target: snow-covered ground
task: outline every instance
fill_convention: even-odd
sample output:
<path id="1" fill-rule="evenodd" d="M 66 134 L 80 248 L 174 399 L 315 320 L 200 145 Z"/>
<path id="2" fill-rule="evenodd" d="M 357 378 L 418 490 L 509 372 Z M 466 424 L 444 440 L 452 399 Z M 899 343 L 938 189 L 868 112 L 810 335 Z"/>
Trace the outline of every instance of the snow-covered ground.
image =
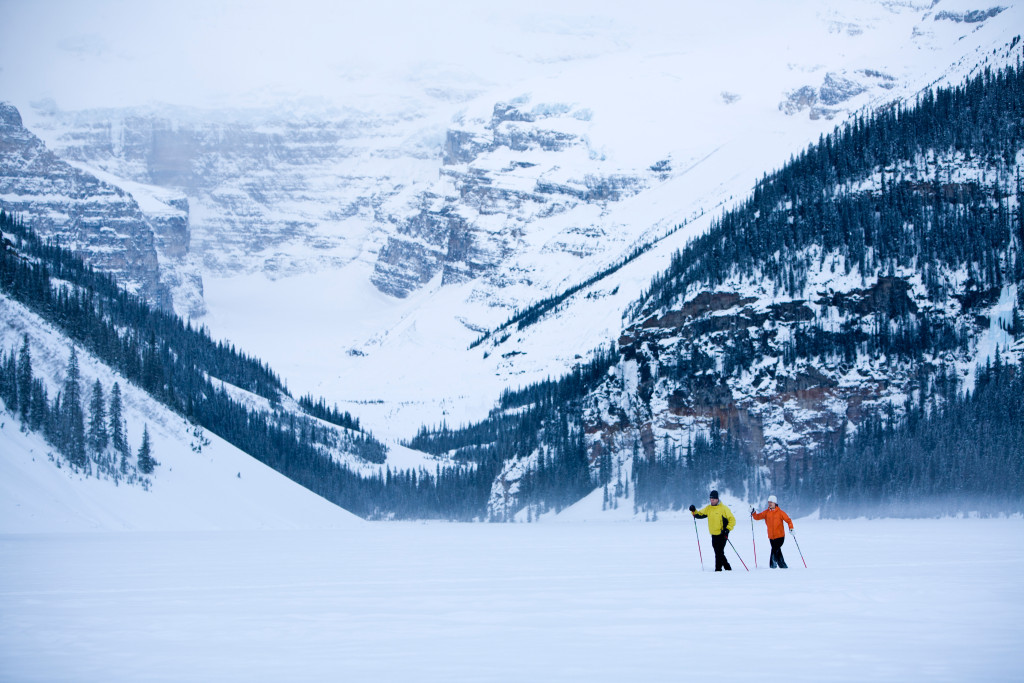
<path id="1" fill-rule="evenodd" d="M 844 522 L 796 519 L 796 531 L 810 569 L 804 568 L 791 538 L 784 547 L 790 570 L 766 570 L 763 525 L 757 538 L 759 566 L 755 571 L 748 520 L 741 518 L 733 542 L 753 571 L 747 573 L 736 560 L 731 574 L 701 573 L 692 521 L 652 523 L 581 522 L 495 525 L 411 524 L 358 524 L 334 530 L 41 534 L 0 535 L 0 679 L 15 681 L 478 681 L 855 680 L 1022 681 L 1024 526 L 1022 519 L 862 520 Z M 711 555 L 706 528 L 701 531 L 705 566 Z"/>

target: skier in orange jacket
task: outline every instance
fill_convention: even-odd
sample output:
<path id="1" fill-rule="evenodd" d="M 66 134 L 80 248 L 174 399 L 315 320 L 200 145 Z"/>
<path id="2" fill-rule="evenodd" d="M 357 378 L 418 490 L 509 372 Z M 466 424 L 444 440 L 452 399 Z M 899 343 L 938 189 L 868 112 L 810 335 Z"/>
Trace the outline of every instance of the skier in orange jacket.
<path id="1" fill-rule="evenodd" d="M 785 540 L 785 527 L 787 523 L 791 532 L 794 527 L 792 520 L 777 504 L 777 497 L 773 495 L 768 498 L 768 507 L 762 512 L 758 513 L 751 509 L 751 516 L 756 520 L 765 520 L 771 548 L 770 567 L 788 568 L 781 551 L 781 547 Z"/>

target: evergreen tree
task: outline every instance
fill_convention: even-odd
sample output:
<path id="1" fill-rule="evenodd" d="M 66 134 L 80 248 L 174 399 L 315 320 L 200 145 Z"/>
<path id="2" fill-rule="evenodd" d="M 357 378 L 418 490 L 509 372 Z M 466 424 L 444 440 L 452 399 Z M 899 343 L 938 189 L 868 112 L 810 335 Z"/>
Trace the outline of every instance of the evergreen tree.
<path id="1" fill-rule="evenodd" d="M 103 388 L 98 378 L 93 384 L 90 405 L 90 417 L 88 438 L 89 446 L 93 453 L 100 454 L 106 449 L 109 442 L 109 437 L 107 429 L 107 420 Z"/>
<path id="2" fill-rule="evenodd" d="M 111 392 L 108 415 L 110 442 L 115 451 L 122 456 L 122 470 L 126 464 L 126 457 L 129 451 L 125 431 L 122 402 L 122 397 L 119 383 L 115 382 Z"/>
<path id="3" fill-rule="evenodd" d="M 17 366 L 17 392 L 19 399 L 18 403 L 23 424 L 28 425 L 31 411 L 32 374 L 31 357 L 28 334 L 24 334 L 23 343 L 19 354 Z"/>
<path id="4" fill-rule="evenodd" d="M 72 346 L 69 358 L 66 378 L 64 383 L 61 406 L 60 442 L 57 446 L 68 458 L 71 463 L 77 467 L 87 468 L 85 428 L 80 381 L 80 373 L 76 349 Z"/>
<path id="5" fill-rule="evenodd" d="M 12 349 L 10 354 L 4 353 L 0 360 L 0 399 L 3 399 L 7 408 L 13 414 L 17 412 L 17 363 L 14 350 Z"/>
<path id="6" fill-rule="evenodd" d="M 32 383 L 30 421 L 29 428 L 33 431 L 39 432 L 44 430 L 50 419 L 49 410 L 49 402 L 45 386 L 41 379 L 34 379 Z"/>
<path id="7" fill-rule="evenodd" d="M 148 425 L 144 427 L 143 439 L 137 456 L 138 468 L 139 472 L 146 475 L 151 474 L 154 470 L 156 465 L 158 464 L 152 456 L 151 449 L 150 438 L 148 432 Z"/>

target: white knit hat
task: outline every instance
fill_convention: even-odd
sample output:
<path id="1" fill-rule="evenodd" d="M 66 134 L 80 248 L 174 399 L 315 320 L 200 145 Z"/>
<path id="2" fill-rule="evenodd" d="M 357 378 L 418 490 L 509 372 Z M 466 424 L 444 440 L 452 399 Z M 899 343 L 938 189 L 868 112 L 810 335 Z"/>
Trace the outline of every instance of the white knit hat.
<path id="1" fill-rule="evenodd" d="M 768 497 L 768 502 L 777 504 L 777 499 L 775 495 L 772 495 Z"/>

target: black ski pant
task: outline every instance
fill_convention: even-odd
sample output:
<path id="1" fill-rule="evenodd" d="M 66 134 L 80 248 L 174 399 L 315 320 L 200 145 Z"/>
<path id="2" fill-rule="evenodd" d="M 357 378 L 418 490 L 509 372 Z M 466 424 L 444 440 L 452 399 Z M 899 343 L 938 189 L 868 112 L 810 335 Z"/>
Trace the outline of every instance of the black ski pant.
<path id="1" fill-rule="evenodd" d="M 715 571 L 730 570 L 732 569 L 726 558 L 725 553 L 725 547 L 728 540 L 727 536 L 723 534 L 712 535 L 712 546 L 714 550 L 715 558 Z"/>
<path id="2" fill-rule="evenodd" d="M 785 539 L 785 537 L 780 537 L 778 538 L 770 539 L 771 548 L 770 567 L 788 568 L 783 556 L 781 549 Z"/>

